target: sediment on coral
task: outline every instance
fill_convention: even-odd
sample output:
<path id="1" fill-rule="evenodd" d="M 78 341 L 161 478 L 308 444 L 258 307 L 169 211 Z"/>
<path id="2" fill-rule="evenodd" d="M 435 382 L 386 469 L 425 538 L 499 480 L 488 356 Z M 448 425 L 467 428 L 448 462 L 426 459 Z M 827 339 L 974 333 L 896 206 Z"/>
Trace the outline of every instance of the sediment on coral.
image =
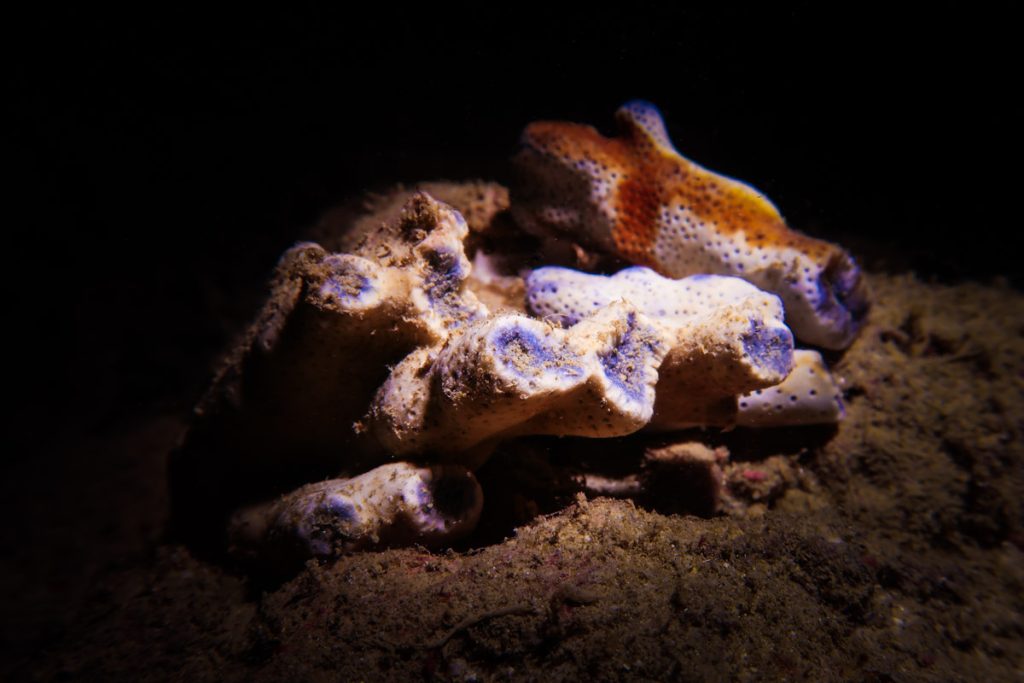
<path id="1" fill-rule="evenodd" d="M 480 445 L 493 445 L 498 439 L 521 434 L 543 434 L 606 437 L 632 433 L 647 424 L 653 412 L 657 369 L 667 349 L 646 317 L 620 302 L 599 311 L 567 331 L 521 315 L 499 315 L 473 325 L 436 352 L 421 350 L 398 365 L 377 395 L 370 413 L 371 431 L 389 451 L 400 454 L 435 452 L 463 460 Z M 479 456 L 471 455 L 467 457 L 479 465 Z"/>
<path id="2" fill-rule="evenodd" d="M 329 480 L 307 485 L 274 501 L 244 508 L 233 515 L 229 527 L 230 554 L 244 562 L 258 561 L 268 566 L 283 568 L 299 565 L 308 558 L 327 559 L 349 551 L 415 544 L 431 547 L 452 543 L 472 531 L 478 521 L 483 501 L 480 486 L 470 471 L 458 465 L 438 465 L 418 467 L 409 463 L 392 463 L 380 466 L 354 478 Z"/>
<path id="3" fill-rule="evenodd" d="M 839 419 L 834 390 L 827 392 L 833 410 L 807 409 L 807 395 L 824 391 L 831 379 L 817 356 L 818 384 L 808 384 L 809 375 L 786 389 L 795 352 L 779 298 L 735 277 L 705 275 L 675 281 L 638 266 L 605 278 L 553 266 L 534 270 L 521 285 L 530 313 L 490 311 L 469 287 L 472 265 L 467 255 L 468 225 L 458 212 L 424 193 L 413 194 L 394 219 L 353 237 L 349 253 L 331 253 L 316 243 L 302 242 L 288 251 L 279 264 L 268 303 L 224 366 L 198 408 L 196 422 L 171 466 L 178 518 L 200 528 L 243 504 L 266 499 L 313 479 L 358 474 L 391 458 L 414 458 L 478 468 L 501 440 L 530 435 L 616 437 L 643 429 L 661 431 L 692 427 L 813 423 Z M 330 547 L 350 550 L 371 545 L 357 523 L 323 515 L 324 493 L 351 487 L 351 498 L 373 495 L 355 479 L 299 489 L 282 500 L 250 507 L 229 526 L 235 548 L 289 544 L 303 556 L 324 556 L 308 539 L 314 527 L 340 540 Z M 476 285 L 499 281 L 502 292 L 515 291 L 517 276 L 479 256 L 482 271 Z M 785 397 L 782 402 L 759 398 L 765 390 Z"/>
<path id="4" fill-rule="evenodd" d="M 794 350 L 792 335 L 783 322 L 782 301 L 735 277 L 700 275 L 673 280 L 644 267 L 627 268 L 611 276 L 594 275 L 559 267 L 542 267 L 531 272 L 526 279 L 528 310 L 545 319 L 569 325 L 617 300 L 626 300 L 652 319 L 669 351 L 658 370 L 657 403 L 648 429 L 664 431 L 699 426 L 747 426 L 766 427 L 832 423 L 842 418 L 842 405 L 838 389 L 817 351 Z"/>
<path id="5" fill-rule="evenodd" d="M 463 286 L 470 267 L 462 248 L 469 228 L 457 212 L 424 194 L 412 196 L 396 220 L 363 237 L 351 254 L 331 254 L 314 243 L 300 243 L 286 252 L 276 269 L 268 300 L 252 325 L 226 359 L 196 411 L 196 418 L 184 443 L 172 460 L 172 485 L 176 491 L 176 518 L 187 529 L 204 526 L 203 519 L 214 519 L 244 501 L 274 495 L 307 481 L 347 472 L 356 473 L 379 462 L 385 454 L 360 431 L 358 424 L 389 368 L 418 347 L 443 342 L 451 331 L 486 315 L 486 308 Z"/>

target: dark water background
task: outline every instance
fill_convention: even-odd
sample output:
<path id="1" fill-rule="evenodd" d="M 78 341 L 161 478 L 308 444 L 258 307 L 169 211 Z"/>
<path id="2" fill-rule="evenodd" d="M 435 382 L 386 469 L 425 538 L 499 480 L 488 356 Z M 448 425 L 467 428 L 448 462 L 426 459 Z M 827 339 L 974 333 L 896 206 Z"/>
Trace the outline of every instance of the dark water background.
<path id="1" fill-rule="evenodd" d="M 124 416 L 165 407 L 187 409 L 207 380 L 212 357 L 251 312 L 275 258 L 324 209 L 358 192 L 398 181 L 481 176 L 502 179 L 521 128 L 531 120 L 547 118 L 589 122 L 610 133 L 614 109 L 637 96 L 659 104 L 680 151 L 707 167 L 744 179 L 768 193 L 795 227 L 841 241 L 875 268 L 910 269 L 945 279 L 1007 277 L 1020 284 L 1019 257 L 1006 240 L 1021 228 L 1020 197 L 1019 11 L 1002 2 L 985 8 L 942 2 L 917 11 L 853 4 L 837 10 L 803 2 L 785 10 L 677 9 L 632 3 L 613 10 L 483 10 L 477 4 L 443 15 L 426 6 L 409 12 L 390 5 L 363 19 L 365 7 L 324 13 L 252 14 L 172 9 L 165 14 L 51 10 L 9 19 L 9 57 L 15 207 L 6 220 L 8 334 L 16 343 L 6 383 L 19 404 L 9 458 L 28 458 L 69 432 L 112 429 Z"/>

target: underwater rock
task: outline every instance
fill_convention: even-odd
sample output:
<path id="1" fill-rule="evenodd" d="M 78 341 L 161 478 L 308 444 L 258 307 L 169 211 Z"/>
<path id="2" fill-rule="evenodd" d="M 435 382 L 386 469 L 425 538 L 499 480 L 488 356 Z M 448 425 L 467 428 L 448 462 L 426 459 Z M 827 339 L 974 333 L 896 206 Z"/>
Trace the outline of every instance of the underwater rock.
<path id="1" fill-rule="evenodd" d="M 645 496 L 660 510 L 667 512 L 679 512 L 686 510 L 705 516 L 710 516 L 723 512 L 729 498 L 723 468 L 729 461 L 729 453 L 726 447 L 711 448 L 701 442 L 680 442 L 657 448 L 648 448 L 645 453 L 641 479 Z"/>
<path id="2" fill-rule="evenodd" d="M 860 269 L 847 252 L 836 245 L 790 230 L 774 205 L 764 195 L 748 185 L 714 173 L 683 157 L 672 145 L 658 109 L 644 102 L 630 102 L 617 111 L 621 136 L 607 139 L 590 126 L 565 122 L 536 122 L 525 128 L 516 160 L 523 181 L 511 204 L 514 217 L 525 230 L 538 235 L 567 238 L 674 278 L 698 274 L 735 275 L 782 298 L 788 323 L 798 339 L 832 350 L 848 347 L 860 327 L 867 308 L 867 295 Z"/>
<path id="3" fill-rule="evenodd" d="M 381 466 L 351 479 L 335 479 L 307 485 L 275 501 L 242 509 L 233 516 L 229 525 L 230 553 L 238 559 L 249 560 L 260 558 L 269 564 L 281 566 L 311 558 L 328 558 L 348 551 L 417 543 L 429 548 L 450 543 L 471 531 L 476 526 L 482 507 L 482 493 L 473 473 L 455 464 L 420 467 L 407 463 L 393 463 Z"/>
<path id="4" fill-rule="evenodd" d="M 577 475 L 576 480 L 587 495 L 634 499 L 649 508 L 667 514 L 675 513 L 692 514 L 709 517 L 726 511 L 731 500 L 727 489 L 723 467 L 729 462 L 728 448 L 720 446 L 713 449 L 700 442 L 684 441 L 645 450 L 639 472 L 620 477 L 589 473 Z"/>

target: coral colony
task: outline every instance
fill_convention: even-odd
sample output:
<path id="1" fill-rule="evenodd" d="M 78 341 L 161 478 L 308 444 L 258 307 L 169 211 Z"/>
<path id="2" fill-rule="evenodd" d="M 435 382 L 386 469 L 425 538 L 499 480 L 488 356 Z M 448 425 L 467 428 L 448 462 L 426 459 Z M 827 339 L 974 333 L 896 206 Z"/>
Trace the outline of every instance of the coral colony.
<path id="1" fill-rule="evenodd" d="M 522 136 L 522 149 L 516 161 L 527 181 L 513 209 L 522 228 L 538 234 L 566 235 L 672 278 L 704 273 L 736 276 L 780 297 L 785 307 L 787 322 L 800 340 L 829 349 L 843 349 L 852 342 L 867 304 L 859 269 L 849 255 L 838 246 L 800 234 L 788 228 L 775 206 L 757 190 L 743 183 L 713 173 L 684 158 L 672 145 L 658 110 L 648 103 L 632 102 L 617 111 L 622 136 L 606 139 L 590 126 L 560 122 L 540 122 L 529 125 Z"/>
<path id="2" fill-rule="evenodd" d="M 408 544 L 443 545 L 473 531 L 484 499 L 472 473 L 501 441 L 524 435 L 607 437 L 691 427 L 773 427 L 837 422 L 844 415 L 838 389 L 817 351 L 794 349 L 794 339 L 833 350 L 851 344 L 867 305 L 858 267 L 841 247 L 791 231 L 769 201 L 749 186 L 712 173 L 683 158 L 672 146 L 656 108 L 632 102 L 618 111 L 623 136 L 608 140 L 586 125 L 538 122 L 527 127 L 517 161 L 523 180 L 511 203 L 518 226 L 545 239 L 561 238 L 636 264 L 609 276 L 549 265 L 524 272 L 525 309 L 492 311 L 477 297 L 467 250 L 468 227 L 458 211 L 422 192 L 411 197 L 398 219 L 371 231 L 348 253 L 334 254 L 313 243 L 300 243 L 282 257 L 266 304 L 241 345 L 230 355 L 198 409 L 191 440 L 269 460 L 329 452 L 350 476 L 307 485 L 281 498 L 245 507 L 232 515 L 228 535 L 233 551 L 244 556 L 326 557 L 355 549 Z"/>

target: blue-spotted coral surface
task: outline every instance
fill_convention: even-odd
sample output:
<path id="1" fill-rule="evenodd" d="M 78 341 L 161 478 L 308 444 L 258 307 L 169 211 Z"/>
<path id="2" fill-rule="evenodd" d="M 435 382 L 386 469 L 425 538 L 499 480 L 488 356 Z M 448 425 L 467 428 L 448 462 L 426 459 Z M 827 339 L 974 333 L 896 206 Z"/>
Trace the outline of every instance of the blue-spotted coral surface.
<path id="1" fill-rule="evenodd" d="M 760 192 L 744 183 L 712 172 L 687 159 L 672 145 L 660 112 L 650 103 L 635 101 L 622 106 L 615 115 L 622 134 L 607 139 L 589 125 L 546 121 L 530 124 L 521 135 L 521 150 L 516 159 L 521 181 L 512 213 L 525 230 L 541 235 L 567 238 L 674 278 L 700 274 L 737 275 L 784 299 L 788 323 L 801 340 L 833 350 L 848 347 L 862 324 L 867 307 L 867 295 L 860 268 L 846 251 L 834 244 L 789 229 L 778 209 Z"/>

